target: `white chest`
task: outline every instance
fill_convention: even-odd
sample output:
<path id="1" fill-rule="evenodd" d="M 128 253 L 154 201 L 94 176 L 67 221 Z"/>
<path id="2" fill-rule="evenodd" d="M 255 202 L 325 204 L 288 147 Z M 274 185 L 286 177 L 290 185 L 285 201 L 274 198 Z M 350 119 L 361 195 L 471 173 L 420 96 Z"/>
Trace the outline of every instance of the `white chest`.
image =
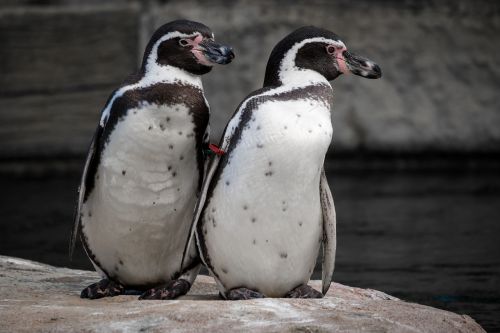
<path id="1" fill-rule="evenodd" d="M 259 290 L 269 295 L 280 296 L 298 285 L 307 281 L 312 272 L 322 235 L 322 217 L 319 196 L 319 178 L 325 155 L 331 140 L 332 128 L 329 107 L 323 103 L 313 99 L 287 101 L 271 101 L 261 105 L 252 115 L 238 143 L 232 152 L 204 213 L 202 231 L 205 235 L 206 245 L 213 267 L 224 286 L 228 289 L 242 285 Z"/>
<path id="2" fill-rule="evenodd" d="M 171 274 L 179 268 L 180 260 L 191 219 L 196 198 L 199 174 L 196 158 L 196 147 L 194 127 L 189 111 L 183 104 L 167 106 L 143 104 L 137 108 L 129 110 L 127 116 L 117 123 L 102 154 L 100 166 L 97 171 L 95 187 L 83 208 L 82 226 L 90 249 L 105 271 L 116 276 L 124 283 L 134 285 L 153 283 L 169 279 Z"/>

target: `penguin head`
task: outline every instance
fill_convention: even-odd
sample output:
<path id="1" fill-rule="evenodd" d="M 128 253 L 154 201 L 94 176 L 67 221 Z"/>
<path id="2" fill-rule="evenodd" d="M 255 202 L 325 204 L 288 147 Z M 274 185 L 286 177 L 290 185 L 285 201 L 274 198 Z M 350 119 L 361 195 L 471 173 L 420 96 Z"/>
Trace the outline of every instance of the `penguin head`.
<path id="1" fill-rule="evenodd" d="M 323 75 L 329 81 L 333 80 L 342 74 L 352 73 L 366 78 L 375 79 L 381 77 L 381 69 L 376 63 L 366 58 L 348 52 L 345 45 L 336 34 L 327 30 L 311 26 L 308 26 L 297 29 L 288 35 L 275 46 L 271 54 L 267 65 L 265 77 L 264 86 L 271 86 L 283 84 L 287 76 L 294 74 L 302 75 L 301 72 L 311 70 Z"/>
<path id="2" fill-rule="evenodd" d="M 143 58 L 142 69 L 147 72 L 149 67 L 158 66 L 172 66 L 186 71 L 192 74 L 199 75 L 208 73 L 214 64 L 229 64 L 235 56 L 231 47 L 224 45 L 215 42 L 213 32 L 206 26 L 200 23 L 186 20 L 176 20 L 162 26 L 156 30 L 148 44 Z"/>

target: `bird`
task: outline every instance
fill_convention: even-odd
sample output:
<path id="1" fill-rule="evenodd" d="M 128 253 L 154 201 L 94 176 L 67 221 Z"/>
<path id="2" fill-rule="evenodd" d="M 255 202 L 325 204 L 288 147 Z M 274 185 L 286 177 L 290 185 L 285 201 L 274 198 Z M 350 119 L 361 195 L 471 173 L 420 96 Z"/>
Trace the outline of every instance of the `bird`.
<path id="1" fill-rule="evenodd" d="M 70 245 L 70 258 L 73 252 L 78 233 L 87 256 L 103 279 L 83 289 L 80 297 L 92 299 L 121 295 L 131 290 L 141 293 L 140 299 L 173 299 L 188 292 L 201 266 L 199 258 L 195 251 L 190 254 L 187 267 L 181 271 L 180 264 L 205 170 L 205 149 L 209 139 L 209 106 L 204 94 L 201 76 L 209 72 L 215 64 L 229 64 L 235 56 L 231 47 L 215 42 L 213 32 L 204 24 L 187 20 L 176 20 L 163 25 L 156 30 L 147 44 L 139 71 L 128 78 L 120 87 L 113 91 L 101 113 L 100 120 L 91 142 L 82 174 Z"/>
<path id="2" fill-rule="evenodd" d="M 336 250 L 336 215 L 334 203 L 324 169 L 325 156 L 332 139 L 331 109 L 333 100 L 331 81 L 343 74 L 351 73 L 373 79 L 381 77 L 381 69 L 375 62 L 348 51 L 343 41 L 333 32 L 313 26 L 306 26 L 291 32 L 273 48 L 267 64 L 263 87 L 249 94 L 240 104 L 226 126 L 220 144 L 223 155 L 213 157 L 203 184 L 184 255 L 196 244 L 204 264 L 215 279 L 222 298 L 236 300 L 267 297 L 319 298 L 326 294 L 331 284 Z M 323 250 L 322 275 L 322 291 L 318 291 L 307 285 L 315 266 L 316 259 L 321 246 Z"/>

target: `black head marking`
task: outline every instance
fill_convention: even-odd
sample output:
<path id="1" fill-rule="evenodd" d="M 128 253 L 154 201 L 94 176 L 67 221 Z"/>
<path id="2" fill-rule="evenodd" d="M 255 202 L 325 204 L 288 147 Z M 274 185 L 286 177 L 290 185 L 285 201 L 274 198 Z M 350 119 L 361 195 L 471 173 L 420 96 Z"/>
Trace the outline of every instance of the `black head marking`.
<path id="1" fill-rule="evenodd" d="M 212 64 L 216 63 L 221 64 L 229 64 L 234 57 L 231 47 L 219 44 L 214 41 L 213 34 L 210 28 L 200 23 L 186 20 L 176 20 L 162 26 L 156 30 L 146 48 L 144 55 L 141 70 L 144 74 L 147 68 L 153 61 L 162 66 L 168 65 L 182 69 L 192 74 L 199 75 L 208 73 L 211 69 Z"/>
<path id="2" fill-rule="evenodd" d="M 280 67 L 287 53 L 297 44 L 309 39 L 318 38 L 324 38 L 328 41 L 312 41 L 303 45 L 297 52 L 295 58 L 295 67 L 314 70 L 325 76 L 328 80 L 332 80 L 342 73 L 336 68 L 336 63 L 328 53 L 326 49 L 330 41 L 341 43 L 340 39 L 337 35 L 330 31 L 312 26 L 306 26 L 295 30 L 278 43 L 274 48 L 267 63 L 264 86 L 276 86 L 282 83 L 279 77 Z"/>
<path id="3" fill-rule="evenodd" d="M 201 75 L 209 72 L 212 67 L 203 65 L 197 62 L 191 51 L 191 47 L 186 47 L 180 44 L 181 37 L 173 37 L 162 42 L 158 45 L 157 54 L 152 55 L 158 64 L 163 65 L 169 65 L 180 68 L 197 75 Z M 142 66 L 142 71 L 145 71 L 148 60 L 156 45 L 162 38 L 170 33 L 178 32 L 187 35 L 193 35 L 197 33 L 201 34 L 205 38 L 210 39 L 213 35 L 211 30 L 203 24 L 197 22 L 186 20 L 176 20 L 163 25 L 157 29 L 151 38 L 146 48 L 143 59 Z"/>

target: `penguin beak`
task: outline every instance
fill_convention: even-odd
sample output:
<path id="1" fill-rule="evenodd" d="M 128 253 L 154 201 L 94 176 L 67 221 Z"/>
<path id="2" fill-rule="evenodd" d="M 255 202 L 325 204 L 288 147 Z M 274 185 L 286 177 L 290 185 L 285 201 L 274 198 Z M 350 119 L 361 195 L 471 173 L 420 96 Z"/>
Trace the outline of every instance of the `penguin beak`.
<path id="1" fill-rule="evenodd" d="M 368 59 L 354 54 L 347 51 L 343 51 L 342 54 L 344 60 L 347 68 L 350 72 L 356 75 L 371 79 L 377 79 L 381 77 L 382 73 L 380 67 L 374 62 Z"/>
<path id="2" fill-rule="evenodd" d="M 231 47 L 225 45 L 219 44 L 214 41 L 210 39 L 203 39 L 198 45 L 198 50 L 202 53 L 204 57 L 209 63 L 214 64 L 229 64 L 233 60 L 235 56 Z"/>

